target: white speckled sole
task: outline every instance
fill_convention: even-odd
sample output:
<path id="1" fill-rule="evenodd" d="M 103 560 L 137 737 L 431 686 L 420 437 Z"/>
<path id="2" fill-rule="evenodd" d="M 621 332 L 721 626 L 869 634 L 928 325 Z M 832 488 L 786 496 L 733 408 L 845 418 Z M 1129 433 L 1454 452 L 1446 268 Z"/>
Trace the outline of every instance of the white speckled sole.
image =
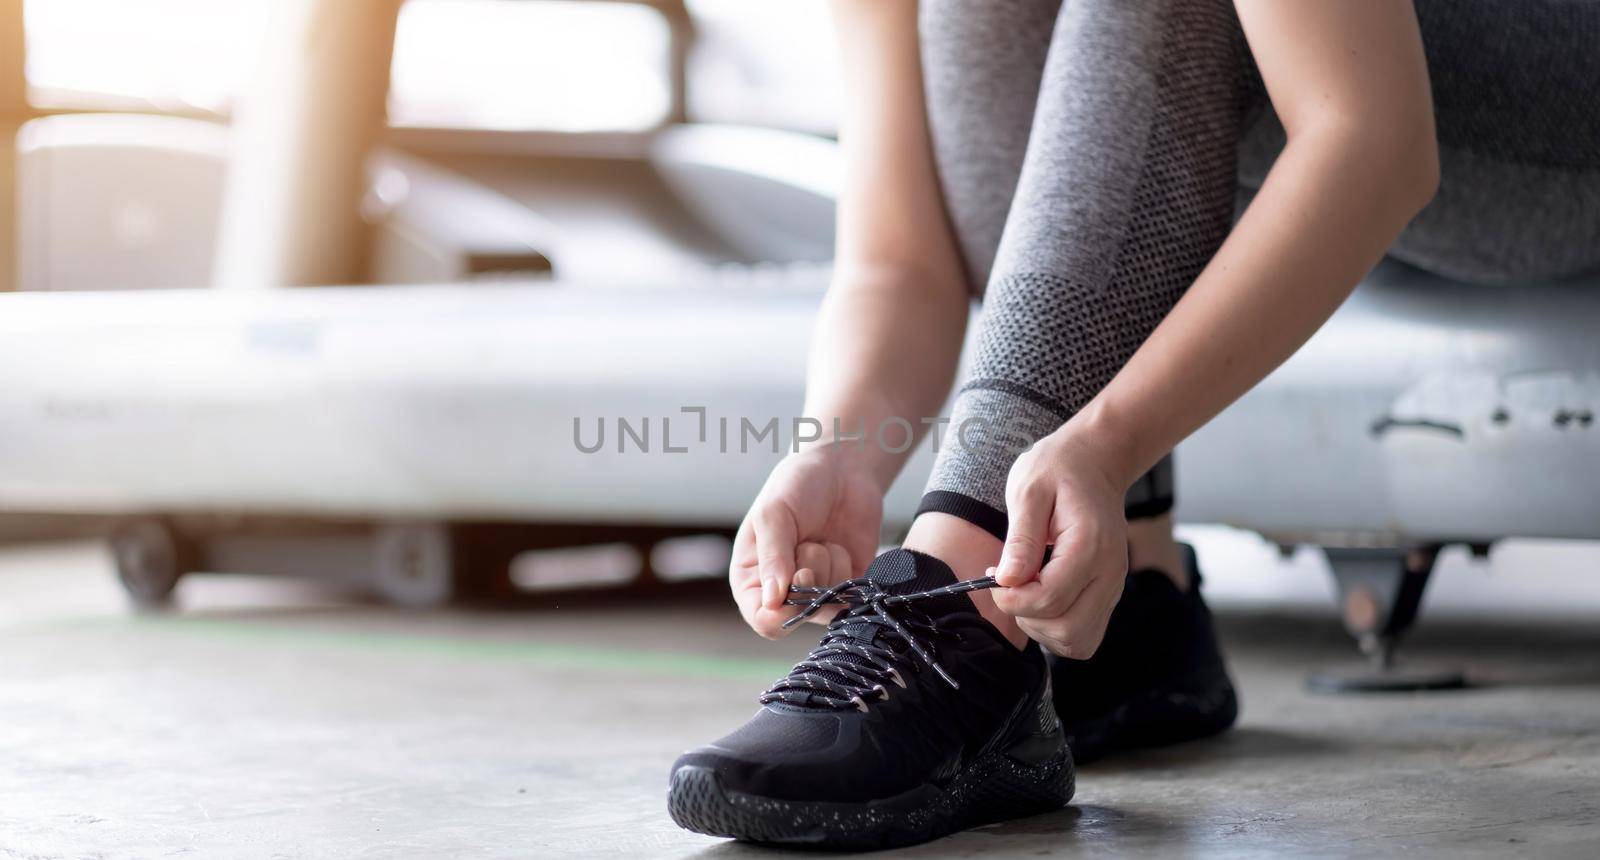
<path id="1" fill-rule="evenodd" d="M 840 803 L 779 800 L 724 789 L 715 771 L 705 767 L 684 767 L 675 772 L 669 789 L 668 808 L 674 822 L 691 831 L 752 842 L 801 845 L 844 850 L 881 849 L 915 844 L 972 827 L 1059 809 L 1069 802 L 1075 790 L 1075 775 L 1070 751 L 1058 736 L 1053 749 L 1033 763 L 997 751 L 980 757 L 943 787 L 926 784 L 899 795 L 865 803 Z"/>

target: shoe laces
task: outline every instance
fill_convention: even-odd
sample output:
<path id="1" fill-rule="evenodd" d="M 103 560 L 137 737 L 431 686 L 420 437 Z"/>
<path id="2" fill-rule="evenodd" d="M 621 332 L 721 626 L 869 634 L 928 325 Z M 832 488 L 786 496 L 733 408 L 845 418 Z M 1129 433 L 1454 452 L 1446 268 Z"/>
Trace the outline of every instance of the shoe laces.
<path id="1" fill-rule="evenodd" d="M 806 607 L 783 625 L 786 629 L 803 622 L 827 605 L 844 605 L 851 607 L 831 623 L 818 646 L 758 699 L 762 704 L 781 702 L 803 706 L 816 705 L 841 709 L 854 707 L 865 712 L 868 704 L 888 697 L 888 684 L 907 687 L 900 668 L 915 664 L 909 658 L 913 653 L 955 690 L 961 686 L 936 659 L 935 652 L 923 638 L 933 639 L 941 632 L 936 621 L 910 604 L 995 587 L 998 583 L 989 576 L 909 594 L 891 594 L 864 577 L 848 580 L 828 588 L 791 586 L 786 604 Z M 862 637 L 855 632 L 859 624 L 888 629 L 908 647 L 904 652 L 877 642 L 878 635 Z"/>

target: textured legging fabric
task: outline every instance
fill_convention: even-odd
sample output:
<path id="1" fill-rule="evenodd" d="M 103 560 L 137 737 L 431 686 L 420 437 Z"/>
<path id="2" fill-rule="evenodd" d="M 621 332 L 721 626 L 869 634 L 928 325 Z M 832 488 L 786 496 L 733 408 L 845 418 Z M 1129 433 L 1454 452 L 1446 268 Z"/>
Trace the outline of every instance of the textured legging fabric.
<path id="1" fill-rule="evenodd" d="M 1108 383 L 1194 280 L 1232 228 L 1236 197 L 1261 180 L 1283 141 L 1229 0 L 922 0 L 920 25 L 927 107 L 940 183 L 974 291 L 985 301 L 978 338 L 951 416 L 951 428 L 968 427 L 968 435 L 942 445 L 920 509 L 955 514 L 1003 537 L 1006 475 L 1020 450 L 1060 426 Z M 1452 277 L 1481 282 L 1539 278 L 1600 270 L 1600 107 L 1593 92 L 1600 68 L 1600 3 L 1559 0 L 1418 0 L 1434 90 L 1443 174 L 1438 196 L 1394 244 L 1393 256 Z M 1170 508 L 1173 492 L 1170 458 L 1131 488 L 1127 501 L 1129 517 L 1159 514 Z"/>

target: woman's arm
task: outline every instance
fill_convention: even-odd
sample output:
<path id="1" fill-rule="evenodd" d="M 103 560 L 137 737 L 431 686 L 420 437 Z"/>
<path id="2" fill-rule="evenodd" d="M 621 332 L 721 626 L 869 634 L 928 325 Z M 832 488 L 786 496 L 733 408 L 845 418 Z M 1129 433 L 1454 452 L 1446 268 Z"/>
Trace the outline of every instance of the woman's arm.
<path id="1" fill-rule="evenodd" d="M 846 169 L 839 201 L 834 283 L 823 303 L 811 347 L 805 414 L 822 421 L 828 438 L 835 418 L 845 432 L 854 432 L 864 423 L 870 432 L 889 416 L 905 418 L 921 431 L 920 418 L 934 416 L 947 396 L 956 371 L 971 300 L 937 182 L 924 108 L 915 0 L 834 0 L 833 8 L 848 95 L 840 127 Z M 886 490 L 909 456 L 884 453 L 868 441 L 865 463 Z"/>
<path id="2" fill-rule="evenodd" d="M 1264 378 L 1319 329 L 1436 189 L 1438 169 L 1430 86 L 1412 0 L 1236 0 L 1239 16 L 1288 140 L 1262 188 L 1218 252 L 1177 305 L 1111 382 L 1084 409 L 1018 461 L 1011 474 L 1018 504 L 1010 507 L 1011 529 L 997 576 L 1008 587 L 995 600 L 1033 635 L 1067 656 L 1087 657 L 1097 646 L 1125 569 L 1127 548 L 1120 542 L 1121 493 L 1172 447 Z M 1045 543 L 1058 549 L 1041 573 L 1039 560 Z M 1052 522 L 1067 524 L 1060 534 L 1047 534 Z"/>
<path id="3" fill-rule="evenodd" d="M 1324 0 L 1237 0 L 1236 6 L 1275 109 L 1287 132 L 1287 144 L 1242 219 L 1189 291 L 1126 366 L 1079 417 L 1094 436 L 1116 441 L 1107 451 L 1118 478 L 1130 483 L 1176 444 L 1254 386 L 1310 338 L 1346 298 L 1409 221 L 1431 199 L 1439 178 L 1430 84 L 1411 0 L 1364 0 L 1358 3 L 1329 3 Z"/>
<path id="4" fill-rule="evenodd" d="M 871 559 L 879 539 L 883 495 L 909 455 L 888 453 L 871 436 L 862 444 L 829 445 L 835 420 L 842 434 L 874 433 L 886 418 L 903 417 L 921 436 L 923 416 L 934 416 L 946 398 L 956 370 L 968 314 L 969 296 L 935 175 L 923 100 L 915 0 L 834 0 L 834 10 L 848 94 L 841 131 L 846 167 L 838 209 L 837 250 L 834 279 L 817 321 L 811 347 L 805 414 L 822 422 L 824 438 L 782 461 L 772 472 L 736 536 L 729 582 L 745 620 L 760 634 L 774 638 L 797 609 L 783 604 L 789 587 L 802 573 L 811 585 L 830 584 L 860 573 Z M 885 438 L 887 446 L 899 447 L 901 438 Z"/>

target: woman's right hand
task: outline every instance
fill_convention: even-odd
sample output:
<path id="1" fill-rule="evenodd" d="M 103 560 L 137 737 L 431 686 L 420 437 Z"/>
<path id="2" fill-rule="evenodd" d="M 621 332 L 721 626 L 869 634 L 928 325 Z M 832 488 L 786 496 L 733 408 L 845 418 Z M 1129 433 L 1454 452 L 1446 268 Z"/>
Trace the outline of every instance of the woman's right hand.
<path id="1" fill-rule="evenodd" d="M 881 530 L 883 490 L 870 467 L 861 458 L 866 452 L 851 443 L 835 443 L 799 451 L 784 458 L 770 475 L 740 527 L 734 543 L 729 576 L 732 593 L 746 622 L 761 636 L 774 640 L 786 632 L 781 625 L 800 610 L 784 604 L 790 584 L 827 587 L 860 574 L 875 554 Z M 821 611 L 811 619 L 825 622 L 836 612 Z"/>

